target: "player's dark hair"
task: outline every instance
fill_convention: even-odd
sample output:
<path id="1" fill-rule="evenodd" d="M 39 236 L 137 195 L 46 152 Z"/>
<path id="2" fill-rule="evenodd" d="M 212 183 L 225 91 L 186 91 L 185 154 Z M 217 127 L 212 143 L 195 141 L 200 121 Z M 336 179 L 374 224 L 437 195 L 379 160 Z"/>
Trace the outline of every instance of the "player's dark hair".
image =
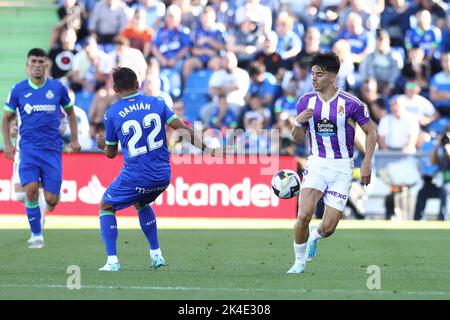
<path id="1" fill-rule="evenodd" d="M 27 55 L 27 59 L 28 58 L 31 56 L 42 57 L 46 57 L 48 56 L 47 53 L 45 53 L 47 52 L 40 48 L 34 48 L 30 50 L 29 51 Z"/>
<path id="2" fill-rule="evenodd" d="M 132 90 L 136 88 L 137 78 L 136 74 L 132 69 L 124 67 L 120 68 L 118 68 L 114 70 L 113 69 L 112 75 L 115 88 L 119 91 Z"/>
<path id="3" fill-rule="evenodd" d="M 326 53 L 318 53 L 313 56 L 310 62 L 310 67 L 312 68 L 315 64 L 326 71 L 338 74 L 340 67 L 340 60 L 338 56 L 333 52 L 328 52 Z"/>

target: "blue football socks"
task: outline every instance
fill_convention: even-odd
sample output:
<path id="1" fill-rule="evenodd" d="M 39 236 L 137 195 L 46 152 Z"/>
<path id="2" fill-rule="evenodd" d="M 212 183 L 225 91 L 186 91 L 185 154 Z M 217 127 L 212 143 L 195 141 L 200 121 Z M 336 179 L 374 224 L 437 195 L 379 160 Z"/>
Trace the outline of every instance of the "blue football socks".
<path id="1" fill-rule="evenodd" d="M 100 225 L 102 238 L 105 245 L 106 251 L 108 256 L 113 256 L 117 255 L 117 248 L 116 244 L 118 236 L 117 221 L 114 212 L 110 211 L 106 211 L 100 210 Z"/>
<path id="2" fill-rule="evenodd" d="M 156 219 L 155 214 L 153 210 L 149 205 L 146 205 L 142 207 L 135 206 L 138 212 L 141 228 L 147 239 L 151 250 L 154 250 L 159 248 Z"/>
<path id="3" fill-rule="evenodd" d="M 31 201 L 25 200 L 26 212 L 30 226 L 31 231 L 33 236 L 38 236 L 42 235 L 41 220 L 41 214 L 38 201 Z"/>

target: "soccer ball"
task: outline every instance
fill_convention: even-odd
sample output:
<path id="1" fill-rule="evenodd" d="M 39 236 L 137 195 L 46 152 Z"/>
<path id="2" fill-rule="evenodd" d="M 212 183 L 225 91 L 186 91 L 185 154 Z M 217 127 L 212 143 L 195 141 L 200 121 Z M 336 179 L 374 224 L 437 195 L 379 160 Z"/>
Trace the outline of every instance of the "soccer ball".
<path id="1" fill-rule="evenodd" d="M 291 170 L 287 169 L 282 169 L 275 173 L 272 178 L 271 184 L 274 192 L 277 197 L 284 199 L 288 199 L 293 197 L 297 195 L 300 191 L 300 179 L 299 175 L 295 172 Z"/>

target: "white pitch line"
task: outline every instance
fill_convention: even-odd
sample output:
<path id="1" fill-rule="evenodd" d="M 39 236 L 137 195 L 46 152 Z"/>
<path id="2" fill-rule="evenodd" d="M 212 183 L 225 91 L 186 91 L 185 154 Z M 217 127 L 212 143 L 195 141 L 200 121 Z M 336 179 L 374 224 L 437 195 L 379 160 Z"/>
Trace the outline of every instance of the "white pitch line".
<path id="1" fill-rule="evenodd" d="M 80 289 L 112 290 L 133 290 L 156 291 L 198 291 L 221 292 L 264 292 L 295 293 L 303 293 L 348 294 L 374 294 L 385 295 L 389 294 L 394 295 L 411 295 L 440 296 L 450 296 L 450 292 L 434 291 L 426 291 L 422 292 L 410 291 L 395 291 L 369 290 L 365 290 L 321 289 L 275 289 L 253 288 L 224 288 L 190 287 L 185 287 L 179 286 L 173 287 L 169 286 L 165 287 L 157 286 L 109 286 L 87 285 L 82 285 Z M 69 289 L 64 285 L 38 285 L 16 284 L 0 284 L 0 288 L 28 288 L 51 289 Z"/>

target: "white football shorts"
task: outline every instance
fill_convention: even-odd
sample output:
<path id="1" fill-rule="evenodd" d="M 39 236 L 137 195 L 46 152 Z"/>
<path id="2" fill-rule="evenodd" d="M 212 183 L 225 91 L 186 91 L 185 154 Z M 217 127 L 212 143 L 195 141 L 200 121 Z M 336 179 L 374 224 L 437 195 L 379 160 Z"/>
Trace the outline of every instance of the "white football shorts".
<path id="1" fill-rule="evenodd" d="M 317 189 L 323 193 L 324 204 L 343 212 L 347 202 L 352 180 L 352 173 L 354 164 L 353 159 L 329 159 L 316 156 L 309 156 L 307 162 L 306 167 L 303 173 L 303 179 L 301 185 L 301 189 L 310 188 Z"/>
<path id="2" fill-rule="evenodd" d="M 20 162 L 20 151 L 16 149 L 14 157 L 13 168 L 12 184 L 20 184 L 19 166 Z"/>

